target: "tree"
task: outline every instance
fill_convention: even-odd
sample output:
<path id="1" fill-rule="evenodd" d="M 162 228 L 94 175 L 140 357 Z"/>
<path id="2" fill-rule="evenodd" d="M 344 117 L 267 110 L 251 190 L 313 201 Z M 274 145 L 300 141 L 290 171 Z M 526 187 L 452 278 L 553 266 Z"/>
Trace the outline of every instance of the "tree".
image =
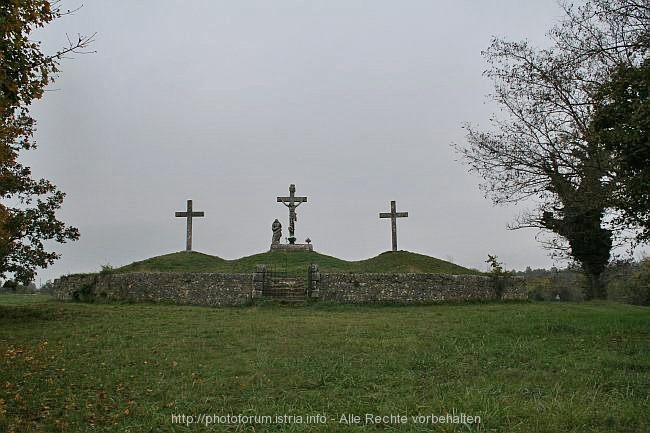
<path id="1" fill-rule="evenodd" d="M 489 277 L 491 277 L 493 286 L 494 293 L 497 299 L 502 299 L 504 292 L 509 280 L 513 273 L 508 271 L 504 270 L 503 263 L 498 261 L 498 256 L 489 254 L 486 262 L 490 267 Z"/>
<path id="2" fill-rule="evenodd" d="M 65 54 L 79 52 L 90 44 L 94 35 L 70 40 L 67 47 L 50 55 L 42 53 L 40 43 L 30 39 L 33 30 L 69 13 L 60 11 L 57 2 L 51 3 L 45 0 L 15 0 L 0 3 L 0 194 L 0 277 L 12 273 L 15 280 L 28 284 L 33 278 L 37 267 L 45 268 L 59 258 L 59 254 L 46 251 L 43 242 L 51 239 L 60 243 L 78 239 L 79 233 L 76 228 L 67 226 L 56 218 L 55 212 L 61 207 L 65 195 L 46 179 L 33 179 L 30 168 L 18 162 L 20 152 L 36 148 L 34 140 L 35 121 L 30 115 L 29 109 L 33 101 L 42 98 L 45 89 L 53 80 L 58 72 L 59 62 Z"/>
<path id="3" fill-rule="evenodd" d="M 641 229 L 637 237 L 638 242 L 650 240 L 650 60 L 646 60 L 639 66 L 620 65 L 609 81 L 602 85 L 596 95 L 594 114 L 590 126 L 591 139 L 601 141 L 611 154 L 612 160 L 616 165 L 617 182 L 619 186 L 615 194 L 616 206 L 621 212 L 618 221 L 627 226 L 637 226 Z"/>
<path id="4" fill-rule="evenodd" d="M 586 298 L 604 298 L 606 294 L 601 276 L 608 262 L 613 242 L 623 227 L 612 223 L 609 212 L 616 207 L 615 196 L 619 186 L 616 170 L 618 166 L 608 146 L 592 134 L 592 121 L 597 93 L 619 65 L 635 65 L 648 54 L 648 3 L 631 0 L 594 0 L 579 8 L 565 6 L 566 18 L 549 33 L 553 43 L 549 49 L 535 49 L 526 42 L 511 42 L 495 38 L 483 54 L 489 65 L 486 75 L 494 81 L 495 92 L 492 96 L 506 116 L 492 119 L 494 130 L 484 131 L 467 124 L 467 146 L 456 146 L 466 162 L 484 178 L 482 189 L 496 204 L 515 203 L 531 199 L 536 202 L 536 208 L 522 215 L 510 228 L 534 227 L 556 235 L 546 244 L 555 251 L 567 255 L 580 264 L 589 281 L 585 292 Z"/>

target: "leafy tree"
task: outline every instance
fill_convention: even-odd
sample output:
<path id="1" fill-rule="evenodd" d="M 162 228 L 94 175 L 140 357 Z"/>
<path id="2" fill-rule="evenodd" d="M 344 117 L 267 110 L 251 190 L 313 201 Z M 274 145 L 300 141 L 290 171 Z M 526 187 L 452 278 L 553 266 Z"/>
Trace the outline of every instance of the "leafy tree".
<path id="1" fill-rule="evenodd" d="M 602 85 L 596 95 L 595 110 L 590 127 L 593 140 L 601 141 L 611 154 L 612 162 L 617 165 L 614 170 L 617 176 L 616 207 L 622 211 L 618 221 L 628 226 L 637 226 L 641 228 L 637 240 L 642 241 L 650 240 L 650 60 L 646 59 L 640 66 L 620 65 L 610 80 Z"/>
<path id="2" fill-rule="evenodd" d="M 43 53 L 39 42 L 31 39 L 33 30 L 69 13 L 60 11 L 58 4 L 43 0 L 13 0 L 0 3 L 0 218 L 0 277 L 12 273 L 15 279 L 26 284 L 32 281 L 36 268 L 49 266 L 60 256 L 56 253 L 46 251 L 43 242 L 47 240 L 53 240 L 61 243 L 78 239 L 79 233 L 76 228 L 67 226 L 56 218 L 55 213 L 62 204 L 65 195 L 46 179 L 33 179 L 30 168 L 18 162 L 19 152 L 36 148 L 34 140 L 35 122 L 29 111 L 32 102 L 41 98 L 45 89 L 53 80 L 57 73 L 60 59 L 67 53 L 76 52 L 88 46 L 93 38 L 80 36 L 63 49 L 50 55 Z"/>
<path id="3" fill-rule="evenodd" d="M 457 148 L 471 168 L 483 177 L 482 189 L 496 204 L 515 203 L 532 199 L 537 203 L 537 207 L 524 213 L 510 228 L 534 227 L 555 235 L 546 245 L 558 253 L 567 255 L 580 264 L 588 279 L 586 298 L 604 298 L 606 293 L 601 276 L 608 263 L 613 242 L 624 227 L 612 223 L 608 213 L 618 205 L 615 197 L 619 184 L 616 171 L 619 167 L 605 142 L 594 138 L 591 127 L 597 93 L 619 65 L 637 66 L 648 54 L 649 4 L 632 0 L 593 0 L 578 8 L 565 6 L 566 18 L 549 33 L 553 43 L 549 49 L 535 49 L 526 42 L 512 42 L 496 38 L 483 54 L 489 65 L 486 75 L 493 80 L 495 89 L 492 96 L 502 109 L 504 116 L 492 118 L 494 129 L 486 131 L 467 125 L 467 145 Z"/>
<path id="4" fill-rule="evenodd" d="M 503 267 L 503 263 L 498 261 L 498 256 L 488 254 L 488 259 L 487 257 L 486 263 L 490 266 L 490 270 L 489 274 L 492 279 L 493 287 L 494 292 L 497 299 L 502 299 L 505 289 L 507 285 L 508 281 L 512 275 L 513 272 L 505 271 Z"/>

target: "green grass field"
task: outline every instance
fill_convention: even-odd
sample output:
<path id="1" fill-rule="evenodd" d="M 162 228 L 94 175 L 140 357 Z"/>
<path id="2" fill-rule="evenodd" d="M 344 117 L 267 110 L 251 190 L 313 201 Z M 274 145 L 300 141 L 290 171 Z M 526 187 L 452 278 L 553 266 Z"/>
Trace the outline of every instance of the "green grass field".
<path id="1" fill-rule="evenodd" d="M 255 432 L 359 432 L 388 431 L 413 432 L 650 432 L 650 309 L 614 303 L 508 303 L 389 307 L 354 306 L 318 304 L 296 307 L 269 304 L 242 308 L 212 308 L 154 305 L 59 303 L 34 295 L 0 295 L 0 432 L 192 432 L 196 431 Z M 172 415 L 291 415 L 303 417 L 303 423 L 267 423 L 209 426 L 172 423 Z M 481 417 L 481 424 L 417 424 L 375 423 L 364 425 L 365 414 L 388 415 L 442 415 L 453 412 Z M 342 414 L 360 415 L 361 425 L 338 423 Z M 306 415 L 325 414 L 326 424 L 306 423 Z"/>
<path id="2" fill-rule="evenodd" d="M 212 272 L 235 273 L 253 273 L 257 264 L 266 264 L 271 269 L 295 275 L 302 275 L 306 273 L 307 266 L 312 263 L 318 264 L 322 272 L 354 272 L 377 273 L 430 273 L 453 274 L 479 274 L 481 273 L 449 262 L 424 255 L 403 251 L 383 253 L 376 257 L 360 261 L 347 261 L 314 252 L 267 252 L 232 260 L 226 260 L 218 257 L 196 252 L 178 252 L 152 258 L 130 264 L 113 270 L 120 273 L 133 272 Z"/>

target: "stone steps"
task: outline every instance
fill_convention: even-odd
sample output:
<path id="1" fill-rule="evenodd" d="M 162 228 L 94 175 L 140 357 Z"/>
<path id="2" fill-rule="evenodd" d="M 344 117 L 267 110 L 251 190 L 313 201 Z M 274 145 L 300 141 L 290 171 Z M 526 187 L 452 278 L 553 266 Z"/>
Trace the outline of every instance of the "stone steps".
<path id="1" fill-rule="evenodd" d="M 291 298 L 285 297 L 265 297 L 261 299 L 263 299 L 269 301 L 279 302 L 284 303 L 297 303 L 301 304 L 307 302 L 307 298 L 305 297 L 295 297 Z"/>
<path id="2" fill-rule="evenodd" d="M 305 296 L 305 288 L 294 289 L 276 288 L 271 289 L 265 289 L 263 292 L 263 296 L 272 297 L 276 297 L 297 298 L 295 297 L 304 298 Z"/>
<path id="3" fill-rule="evenodd" d="M 270 282 L 271 287 L 287 287 L 289 288 L 294 287 L 304 287 L 306 283 L 304 279 L 271 279 Z"/>
<path id="4" fill-rule="evenodd" d="M 263 290 L 263 297 L 271 298 L 281 300 L 306 300 L 306 291 L 304 285 L 274 285 Z"/>
<path id="5" fill-rule="evenodd" d="M 306 292 L 306 280 L 303 278 L 299 278 L 283 276 L 274 276 L 267 280 L 267 287 L 264 288 L 262 295 L 266 298 L 283 301 L 294 302 L 304 301 L 307 299 Z"/>

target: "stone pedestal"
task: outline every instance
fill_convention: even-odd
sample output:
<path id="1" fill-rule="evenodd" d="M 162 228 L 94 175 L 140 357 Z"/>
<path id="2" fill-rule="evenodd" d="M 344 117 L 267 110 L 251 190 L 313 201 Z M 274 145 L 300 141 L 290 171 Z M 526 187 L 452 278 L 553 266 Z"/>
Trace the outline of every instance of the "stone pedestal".
<path id="1" fill-rule="evenodd" d="M 254 299 L 263 297 L 263 292 L 264 284 L 266 276 L 267 268 L 266 270 L 266 265 L 257 265 L 255 272 L 253 275 L 253 283 L 252 298 Z"/>
<path id="2" fill-rule="evenodd" d="M 311 263 L 308 269 L 308 294 L 310 298 L 316 299 L 320 298 L 320 290 L 319 292 L 321 276 L 318 264 Z"/>
<path id="3" fill-rule="evenodd" d="M 313 251 L 313 247 L 312 244 L 271 244 L 271 251 L 293 252 L 296 251 Z"/>

